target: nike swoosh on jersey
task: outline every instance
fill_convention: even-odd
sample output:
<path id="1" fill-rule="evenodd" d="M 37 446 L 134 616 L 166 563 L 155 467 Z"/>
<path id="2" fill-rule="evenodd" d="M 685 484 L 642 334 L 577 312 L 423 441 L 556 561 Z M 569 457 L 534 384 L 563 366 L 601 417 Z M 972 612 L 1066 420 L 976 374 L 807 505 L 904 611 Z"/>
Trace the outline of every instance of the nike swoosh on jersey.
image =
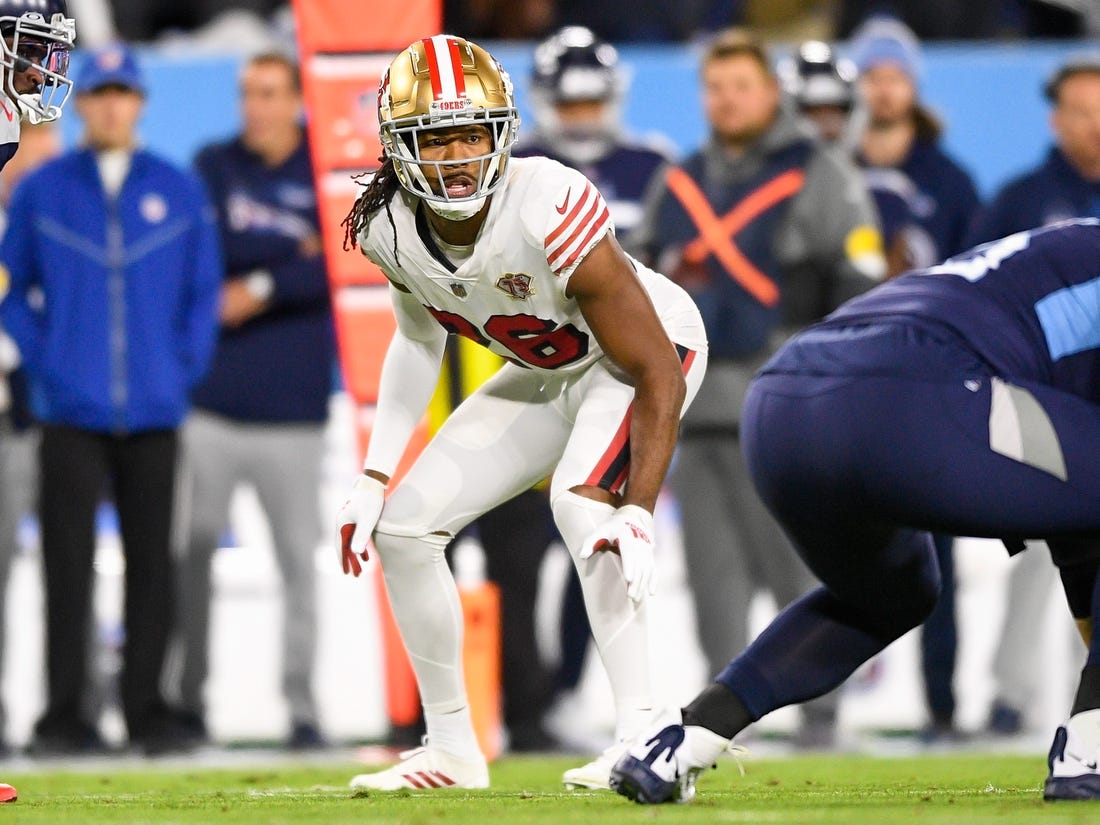
<path id="1" fill-rule="evenodd" d="M 561 215 L 565 214 L 569 204 L 569 200 L 571 192 L 571 187 L 567 189 L 567 191 L 564 200 L 560 206 L 555 206 L 556 211 Z"/>
<path id="2" fill-rule="evenodd" d="M 560 274 L 566 268 L 574 264 L 590 247 L 593 238 L 598 238 L 609 225 L 610 217 L 605 203 L 596 188 L 588 181 L 578 201 L 573 204 L 558 226 L 546 236 L 544 243 L 548 264 L 555 274 Z"/>

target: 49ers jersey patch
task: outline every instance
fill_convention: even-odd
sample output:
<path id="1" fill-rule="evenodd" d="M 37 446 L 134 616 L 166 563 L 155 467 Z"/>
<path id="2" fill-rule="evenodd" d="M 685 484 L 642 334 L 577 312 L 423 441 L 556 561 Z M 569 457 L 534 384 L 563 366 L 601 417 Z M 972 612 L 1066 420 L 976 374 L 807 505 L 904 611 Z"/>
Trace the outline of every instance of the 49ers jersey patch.
<path id="1" fill-rule="evenodd" d="M 497 288 L 502 290 L 511 297 L 518 300 L 526 300 L 534 293 L 533 284 L 534 280 L 532 276 L 520 273 L 516 274 L 510 273 L 498 279 L 496 283 Z"/>

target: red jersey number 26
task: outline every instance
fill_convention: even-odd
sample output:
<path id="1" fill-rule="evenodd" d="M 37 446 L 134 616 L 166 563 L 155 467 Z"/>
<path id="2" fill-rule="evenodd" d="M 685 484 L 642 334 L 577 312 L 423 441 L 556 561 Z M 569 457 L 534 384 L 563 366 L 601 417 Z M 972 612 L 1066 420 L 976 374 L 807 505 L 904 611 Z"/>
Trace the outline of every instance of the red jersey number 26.
<path id="1" fill-rule="evenodd" d="M 492 339 L 508 350 L 521 362 L 542 369 L 557 369 L 584 358 L 589 350 L 589 336 L 570 323 L 557 328 L 553 321 L 526 314 L 490 316 L 482 329 L 458 314 L 429 307 L 429 312 L 450 333 L 463 336 L 483 346 L 488 346 Z"/>

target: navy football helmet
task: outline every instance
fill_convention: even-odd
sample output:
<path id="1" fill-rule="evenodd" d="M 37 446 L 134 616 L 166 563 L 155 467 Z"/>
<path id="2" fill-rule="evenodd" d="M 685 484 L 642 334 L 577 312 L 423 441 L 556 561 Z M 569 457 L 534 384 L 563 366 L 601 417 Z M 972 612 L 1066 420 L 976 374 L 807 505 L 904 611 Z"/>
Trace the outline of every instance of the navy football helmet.
<path id="1" fill-rule="evenodd" d="M 851 61 L 838 57 L 830 45 L 822 41 L 810 40 L 800 45 L 796 53 L 778 64 L 777 73 L 792 103 L 824 140 L 849 146 L 861 130 L 865 115 L 855 90 L 856 70 Z"/>
<path id="2" fill-rule="evenodd" d="M 536 128 L 541 139 L 559 153 L 576 164 L 595 161 L 610 149 L 621 130 L 621 106 L 627 83 L 615 48 L 583 26 L 567 26 L 540 43 L 535 50 L 530 86 L 532 106 Z M 586 102 L 600 103 L 598 113 L 583 119 L 562 116 L 567 105 Z"/>
<path id="3" fill-rule="evenodd" d="M 856 75 L 854 65 L 849 61 L 837 57 L 830 45 L 822 41 L 813 40 L 802 43 L 795 56 L 780 66 L 779 73 L 787 91 L 801 108 L 820 106 L 835 106 L 848 110 L 852 108 L 855 99 L 854 84 Z"/>
<path id="4" fill-rule="evenodd" d="M 73 82 L 68 78 L 69 59 L 75 38 L 75 21 L 69 16 L 65 0 L 0 0 L 0 64 L 4 69 L 4 92 L 19 105 L 22 114 L 31 122 L 45 122 L 57 119 L 70 95 Z"/>

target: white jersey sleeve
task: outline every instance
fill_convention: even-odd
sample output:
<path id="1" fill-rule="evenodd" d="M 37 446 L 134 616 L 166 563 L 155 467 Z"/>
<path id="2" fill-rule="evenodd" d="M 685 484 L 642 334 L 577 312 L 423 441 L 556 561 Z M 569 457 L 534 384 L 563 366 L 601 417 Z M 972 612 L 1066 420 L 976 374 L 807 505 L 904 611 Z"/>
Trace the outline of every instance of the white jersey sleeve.
<path id="1" fill-rule="evenodd" d="M 591 182 L 585 180 L 583 189 L 576 193 L 573 186 L 567 187 L 562 197 L 561 204 L 565 209 L 555 208 L 556 215 L 552 218 L 551 228 L 546 235 L 544 246 L 549 266 L 563 281 L 567 281 L 574 270 L 596 243 L 613 229 L 609 210 L 602 196 Z"/>
<path id="2" fill-rule="evenodd" d="M 609 232 L 614 232 L 614 227 L 608 206 L 594 184 L 579 172 L 554 161 L 539 159 L 537 185 L 530 186 L 526 194 L 522 215 L 525 231 L 533 243 L 540 245 L 544 252 L 547 265 L 558 281 L 558 288 L 564 294 L 569 278 L 591 249 Z M 527 164 L 537 159 L 526 159 Z"/>

